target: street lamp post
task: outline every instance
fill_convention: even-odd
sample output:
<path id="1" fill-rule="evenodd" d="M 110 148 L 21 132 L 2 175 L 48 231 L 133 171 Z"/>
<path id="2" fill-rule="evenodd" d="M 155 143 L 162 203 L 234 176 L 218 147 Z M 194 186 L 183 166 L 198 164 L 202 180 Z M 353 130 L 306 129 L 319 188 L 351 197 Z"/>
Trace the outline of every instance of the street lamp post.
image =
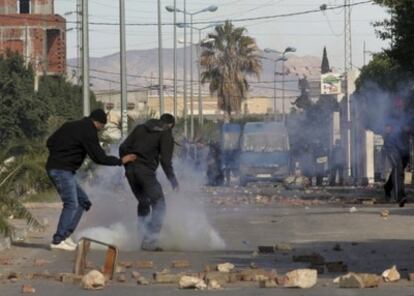
<path id="1" fill-rule="evenodd" d="M 167 11 L 172 12 L 174 11 L 183 13 L 184 15 L 184 71 L 186 67 L 186 28 L 190 27 L 190 35 L 191 33 L 190 40 L 191 45 L 190 48 L 190 81 L 191 82 L 190 91 L 190 136 L 192 140 L 194 137 L 194 109 L 193 86 L 193 27 L 193 16 L 205 12 L 214 12 L 219 8 L 215 5 L 211 5 L 203 9 L 193 12 L 186 12 L 186 1 L 184 0 L 184 8 L 183 10 L 169 6 L 166 7 Z M 186 71 L 184 77 L 184 95 L 185 123 L 186 121 L 186 112 L 187 108 L 186 97 Z M 186 19 L 186 15 L 190 15 L 190 22 L 189 27 L 187 24 Z M 185 126 L 186 129 L 186 123 Z"/>
<path id="2" fill-rule="evenodd" d="M 288 47 L 287 46 L 283 52 L 281 52 L 273 49 L 267 48 L 264 51 L 267 53 L 275 53 L 283 55 L 279 58 L 275 60 L 275 69 L 276 67 L 276 62 L 278 61 L 282 61 L 282 108 L 283 120 L 286 121 L 285 101 L 285 61 L 287 61 L 286 54 L 290 52 L 295 52 L 297 48 L 292 47 Z M 274 85 L 276 80 L 274 77 Z M 276 75 L 276 71 L 275 70 L 274 75 Z M 273 88 L 276 89 L 276 87 Z"/>

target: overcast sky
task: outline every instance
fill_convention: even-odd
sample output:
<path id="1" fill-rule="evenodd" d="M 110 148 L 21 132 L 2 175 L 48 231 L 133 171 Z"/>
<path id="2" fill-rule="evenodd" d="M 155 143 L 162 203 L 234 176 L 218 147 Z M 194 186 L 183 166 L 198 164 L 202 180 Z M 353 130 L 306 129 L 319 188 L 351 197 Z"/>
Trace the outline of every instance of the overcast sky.
<path id="1" fill-rule="evenodd" d="M 340 9 L 299 16 L 261 20 L 243 21 L 234 23 L 238 26 L 245 26 L 248 30 L 248 34 L 255 38 L 260 48 L 271 48 L 282 50 L 287 46 L 297 47 L 297 55 L 306 55 L 321 56 L 323 47 L 326 46 L 331 64 L 339 69 L 343 69 L 344 35 L 344 10 Z M 213 4 L 219 7 L 214 13 L 208 12 L 194 16 L 194 21 L 209 21 L 267 16 L 318 9 L 321 5 L 336 6 L 344 4 L 343 0 L 277 0 L 187 0 L 187 10 L 191 12 L 199 10 Z M 363 42 L 366 41 L 366 50 L 373 52 L 378 51 L 387 45 L 376 36 L 372 23 L 383 19 L 388 15 L 383 9 L 371 3 L 352 7 L 353 64 L 359 67 L 363 62 Z M 119 51 L 119 28 L 115 26 L 90 25 L 90 38 L 91 56 L 102 56 L 112 54 Z M 126 0 L 126 23 L 153 23 L 157 21 L 157 0 Z M 157 26 L 127 26 L 127 50 L 157 48 Z M 117 0 L 89 0 L 90 22 L 117 22 L 119 13 Z M 55 7 L 56 13 L 62 14 L 76 10 L 76 0 L 55 0 Z M 68 31 L 68 58 L 76 57 L 76 30 Z M 173 33 L 173 26 L 163 26 L 163 47 L 172 47 Z M 173 14 L 163 9 L 162 16 L 164 22 L 171 23 Z M 173 0 L 162 0 L 162 7 L 173 4 Z M 184 0 L 177 0 L 177 7 L 182 8 Z M 75 15 L 69 15 L 67 21 L 76 21 Z M 178 29 L 178 38 L 182 38 L 182 29 Z M 73 28 L 75 24 L 68 23 L 67 28 Z M 351 0 L 353 4 L 362 0 Z M 177 16 L 182 20 L 182 13 Z M 196 25 L 202 28 L 206 25 Z M 203 35 L 209 31 L 205 29 Z"/>

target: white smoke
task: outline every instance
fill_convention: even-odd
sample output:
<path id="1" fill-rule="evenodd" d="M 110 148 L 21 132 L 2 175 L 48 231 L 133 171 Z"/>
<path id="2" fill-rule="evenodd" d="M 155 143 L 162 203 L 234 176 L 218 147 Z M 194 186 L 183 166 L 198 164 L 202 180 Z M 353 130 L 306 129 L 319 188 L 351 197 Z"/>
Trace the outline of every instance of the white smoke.
<path id="1" fill-rule="evenodd" d="M 124 175 L 124 168 L 99 167 L 93 180 L 83 186 L 93 205 L 90 211 L 85 214 L 75 235 L 76 239 L 86 237 L 117 246 L 120 250 L 127 251 L 140 250 L 142 235 L 139 231 L 137 219 L 137 202 Z M 164 250 L 187 251 L 203 251 L 225 249 L 225 243 L 218 233 L 212 226 L 208 219 L 204 203 L 200 195 L 200 189 L 204 179 L 201 172 L 196 172 L 181 163 L 176 169 L 178 179 L 180 183 L 180 192 L 173 192 L 161 169 L 157 174 L 163 188 L 167 205 L 166 216 L 160 236 L 160 245 Z"/>

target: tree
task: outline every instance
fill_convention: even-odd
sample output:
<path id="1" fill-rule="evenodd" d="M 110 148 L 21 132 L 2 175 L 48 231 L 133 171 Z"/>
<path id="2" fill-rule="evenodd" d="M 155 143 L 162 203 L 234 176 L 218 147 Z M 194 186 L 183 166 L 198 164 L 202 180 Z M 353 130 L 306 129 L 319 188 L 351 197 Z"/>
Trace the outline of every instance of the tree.
<path id="1" fill-rule="evenodd" d="M 329 61 L 327 56 L 327 52 L 326 47 L 324 47 L 322 60 L 321 67 L 321 74 L 325 74 L 331 72 Z"/>
<path id="2" fill-rule="evenodd" d="M 218 108 L 226 112 L 230 118 L 232 112 L 240 113 L 241 109 L 242 101 L 246 99 L 249 87 L 247 79 L 248 75 L 258 77 L 262 67 L 259 57 L 256 55 L 257 47 L 255 40 L 249 36 L 245 36 L 246 30 L 244 27 L 234 27 L 230 21 L 226 21 L 224 24 L 215 27 L 215 32 L 208 35 L 208 37 L 214 39 L 214 43 L 209 43 L 203 44 L 203 49 L 200 62 L 203 69 L 202 76 L 202 83 L 210 82 L 209 88 L 211 93 L 216 93 L 218 97 Z"/>
<path id="3" fill-rule="evenodd" d="M 410 72 L 414 72 L 414 54 L 412 42 L 414 34 L 414 1 L 410 0 L 375 0 L 375 2 L 382 6 L 387 8 L 391 17 L 375 24 L 378 29 L 377 32 L 381 39 L 390 41 L 390 48 L 385 49 L 385 53 L 392 59 L 396 61 L 402 68 Z"/>
<path id="4" fill-rule="evenodd" d="M 14 140 L 25 138 L 34 138 L 43 136 L 46 130 L 46 124 L 49 112 L 49 107 L 47 103 L 34 94 L 34 73 L 32 68 L 25 65 L 22 57 L 15 53 L 8 52 L 0 57 L 0 147 L 4 147 Z"/>

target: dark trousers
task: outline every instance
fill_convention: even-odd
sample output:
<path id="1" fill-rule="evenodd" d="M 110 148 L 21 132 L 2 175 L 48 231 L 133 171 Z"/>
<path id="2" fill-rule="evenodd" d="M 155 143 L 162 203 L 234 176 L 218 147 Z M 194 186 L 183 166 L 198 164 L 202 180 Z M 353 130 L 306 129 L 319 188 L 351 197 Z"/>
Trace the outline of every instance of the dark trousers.
<path id="1" fill-rule="evenodd" d="M 156 177 L 156 172 L 143 165 L 138 163 L 128 164 L 126 168 L 126 176 L 130 186 L 138 202 L 137 212 L 139 223 L 145 223 L 144 227 L 144 241 L 156 241 L 161 230 L 165 215 L 166 205 L 162 188 Z"/>
<path id="2" fill-rule="evenodd" d="M 63 208 L 59 220 L 56 232 L 53 237 L 53 243 L 58 244 L 66 239 L 74 232 L 80 221 L 84 210 L 88 211 L 91 205 L 87 195 L 79 185 L 76 180 L 75 173 L 70 171 L 51 169 L 46 172 L 57 190 L 60 197 L 63 203 Z"/>
<path id="3" fill-rule="evenodd" d="M 344 169 L 343 165 L 339 165 L 341 164 L 337 165 L 333 165 L 331 168 L 330 173 L 330 180 L 329 182 L 330 186 L 334 186 L 336 183 L 336 175 L 338 172 L 339 181 L 338 185 L 342 186 L 343 184 L 343 173 Z"/>
<path id="4" fill-rule="evenodd" d="M 393 197 L 397 202 L 401 201 L 405 197 L 404 176 L 404 171 L 409 162 L 409 155 L 403 155 L 396 149 L 386 149 L 386 155 L 391 166 L 391 172 L 384 186 L 387 198 Z"/>

